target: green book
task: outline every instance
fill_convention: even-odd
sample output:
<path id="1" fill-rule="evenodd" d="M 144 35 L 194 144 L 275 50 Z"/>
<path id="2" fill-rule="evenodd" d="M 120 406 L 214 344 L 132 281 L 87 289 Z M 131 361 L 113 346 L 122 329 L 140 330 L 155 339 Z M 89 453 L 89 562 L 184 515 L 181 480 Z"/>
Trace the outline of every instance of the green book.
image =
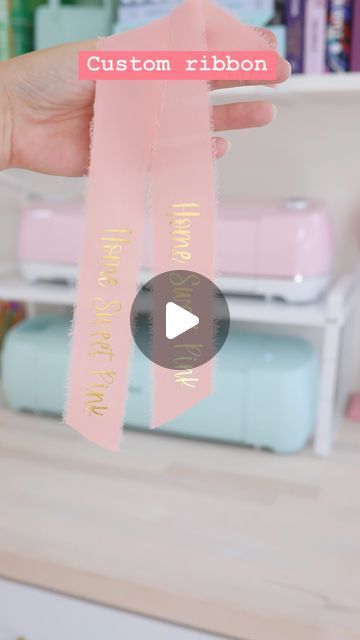
<path id="1" fill-rule="evenodd" d="M 42 4 L 48 4 L 47 0 L 8 0 L 11 8 L 10 15 L 11 13 L 11 27 L 13 46 L 13 54 L 14 56 L 23 54 L 32 51 L 34 47 L 34 43 L 33 39 L 34 35 L 34 20 L 37 7 Z M 62 4 L 77 4 L 76 0 L 62 0 Z M 4 0 L 0 0 L 1 4 Z"/>
<path id="2" fill-rule="evenodd" d="M 37 7 L 42 4 L 46 4 L 48 0 L 0 0 L 0 60 L 5 60 L 11 57 L 24 54 L 33 50 L 34 17 Z M 76 0 L 63 0 L 63 4 L 76 4 Z"/>
<path id="3" fill-rule="evenodd" d="M 36 9 L 38 5 L 43 4 L 46 0 L 9 0 L 11 8 L 10 15 L 13 44 L 13 54 L 14 56 L 23 54 L 33 50 L 33 30 L 35 9 Z"/>
<path id="4" fill-rule="evenodd" d="M 12 42 L 10 20 L 10 0 L 0 0 L 0 60 L 5 60 L 12 56 Z"/>

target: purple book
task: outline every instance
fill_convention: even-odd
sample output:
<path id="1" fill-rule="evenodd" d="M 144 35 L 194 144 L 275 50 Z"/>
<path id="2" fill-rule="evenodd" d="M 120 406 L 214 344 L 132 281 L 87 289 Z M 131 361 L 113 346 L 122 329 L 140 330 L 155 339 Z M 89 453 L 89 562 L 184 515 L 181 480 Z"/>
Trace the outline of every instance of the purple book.
<path id="1" fill-rule="evenodd" d="M 351 63 L 350 67 L 351 71 L 355 71 L 360 72 L 360 0 L 354 0 L 353 11 L 352 27 L 351 48 Z"/>
<path id="2" fill-rule="evenodd" d="M 327 24 L 327 0 L 306 0 L 305 21 L 304 44 L 304 73 L 317 74 L 324 73 L 325 71 Z"/>
<path id="3" fill-rule="evenodd" d="M 302 73 L 304 70 L 304 39 L 305 17 L 305 0 L 286 0 L 286 15 L 287 37 L 287 58 L 291 65 L 293 73 Z"/>
<path id="4" fill-rule="evenodd" d="M 345 72 L 350 70 L 350 49 L 351 41 L 352 11 L 353 7 L 352 0 L 329 0 L 328 11 L 327 44 L 327 66 L 329 71 L 334 72 Z"/>

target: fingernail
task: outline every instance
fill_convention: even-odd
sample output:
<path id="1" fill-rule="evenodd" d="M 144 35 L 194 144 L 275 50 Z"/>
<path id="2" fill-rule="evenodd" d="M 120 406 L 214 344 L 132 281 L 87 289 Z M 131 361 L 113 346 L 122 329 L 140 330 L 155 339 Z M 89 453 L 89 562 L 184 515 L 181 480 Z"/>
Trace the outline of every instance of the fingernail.
<path id="1" fill-rule="evenodd" d="M 224 156 L 229 150 L 231 145 L 229 141 L 224 138 L 218 137 L 217 136 L 214 140 L 214 152 L 215 158 L 219 159 L 220 158 Z"/>
<path id="2" fill-rule="evenodd" d="M 276 119 L 278 110 L 276 105 L 275 104 L 271 104 L 272 114 L 271 122 L 272 122 Z"/>
<path id="3" fill-rule="evenodd" d="M 292 68 L 290 62 L 287 60 L 285 60 L 287 67 L 288 76 L 290 76 L 292 72 Z"/>

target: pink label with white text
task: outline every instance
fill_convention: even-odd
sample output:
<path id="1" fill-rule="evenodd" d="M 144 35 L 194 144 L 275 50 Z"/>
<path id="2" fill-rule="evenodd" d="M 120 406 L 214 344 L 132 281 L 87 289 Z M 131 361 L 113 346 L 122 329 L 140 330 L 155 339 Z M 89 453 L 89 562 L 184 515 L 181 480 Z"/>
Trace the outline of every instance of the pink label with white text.
<path id="1" fill-rule="evenodd" d="M 276 78 L 276 61 L 277 57 L 274 51 L 176 51 L 134 51 L 102 52 L 98 51 L 79 51 L 79 79 L 88 80 L 202 80 L 265 81 L 273 82 Z"/>

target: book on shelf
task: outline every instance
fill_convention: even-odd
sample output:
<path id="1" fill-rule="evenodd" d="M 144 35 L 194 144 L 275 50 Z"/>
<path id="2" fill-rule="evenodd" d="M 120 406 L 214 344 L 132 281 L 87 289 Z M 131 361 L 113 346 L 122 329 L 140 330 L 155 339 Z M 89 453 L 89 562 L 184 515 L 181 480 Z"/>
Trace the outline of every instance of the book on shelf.
<path id="1" fill-rule="evenodd" d="M 293 74 L 303 73 L 304 69 L 304 36 L 305 14 L 305 0 L 286 0 L 286 17 L 287 39 L 287 58 L 291 65 Z"/>
<path id="2" fill-rule="evenodd" d="M 44 0 L 0 0 L 0 60 L 6 60 L 12 57 L 26 53 L 33 49 L 33 36 L 34 16 L 37 6 L 44 3 Z"/>
<path id="3" fill-rule="evenodd" d="M 293 73 L 321 74 L 325 72 L 327 29 L 327 8 L 328 4 L 327 0 L 287 0 L 286 5 L 287 49 L 287 58 L 291 64 Z"/>
<path id="4" fill-rule="evenodd" d="M 327 0 L 307 0 L 305 7 L 304 45 L 304 73 L 311 74 L 320 74 L 325 72 L 326 68 L 326 47 L 327 25 Z"/>
<path id="5" fill-rule="evenodd" d="M 26 53 L 32 50 L 33 46 L 33 23 L 35 3 L 34 0 L 10 0 L 10 6 L 11 10 L 10 14 L 13 48 L 13 54 L 14 56 Z"/>
<path id="6" fill-rule="evenodd" d="M 279 53 L 287 58 L 291 64 L 293 73 L 318 74 L 326 72 L 360 71 L 360 0 L 219 0 L 220 4 L 243 21 L 253 25 L 270 29 L 277 36 Z M 0 0 L 0 61 L 30 51 L 33 47 L 33 21 L 36 8 L 47 0 Z M 180 0 L 117 0 L 118 8 L 118 21 L 114 31 L 134 28 L 166 15 L 182 1 Z M 62 0 L 68 4 L 75 4 L 83 0 Z"/>
<path id="7" fill-rule="evenodd" d="M 360 72 L 360 0 L 354 0 L 353 9 L 352 22 L 351 45 L 350 71 Z"/>
<path id="8" fill-rule="evenodd" d="M 1 348 L 5 335 L 10 328 L 25 318 L 25 308 L 23 303 L 0 300 L 0 348 Z"/>
<path id="9" fill-rule="evenodd" d="M 327 41 L 326 58 L 327 69 L 332 72 L 342 72 L 350 70 L 351 33 L 352 21 L 353 0 L 329 0 L 328 9 Z"/>
<path id="10" fill-rule="evenodd" d="M 10 0 L 0 0 L 0 60 L 5 60 L 12 56 L 12 37 L 11 30 L 10 7 Z"/>

